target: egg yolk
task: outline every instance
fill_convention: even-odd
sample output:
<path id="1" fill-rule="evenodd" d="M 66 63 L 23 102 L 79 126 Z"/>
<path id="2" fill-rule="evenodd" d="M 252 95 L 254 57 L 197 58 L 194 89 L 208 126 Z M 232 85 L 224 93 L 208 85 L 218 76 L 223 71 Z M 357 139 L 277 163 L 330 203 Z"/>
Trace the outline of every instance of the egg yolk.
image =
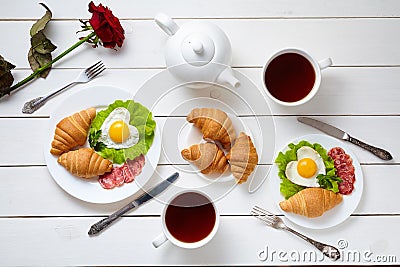
<path id="1" fill-rule="evenodd" d="M 315 161 L 310 158 L 304 158 L 298 161 L 297 170 L 299 175 L 305 178 L 309 178 L 313 176 L 317 171 L 317 165 Z"/>
<path id="2" fill-rule="evenodd" d="M 110 127 L 109 130 L 109 135 L 111 139 L 112 140 L 117 143 L 121 143 L 125 141 L 129 138 L 130 133 L 128 125 L 123 121 L 122 120 L 118 120 L 114 122 L 113 122 Z"/>

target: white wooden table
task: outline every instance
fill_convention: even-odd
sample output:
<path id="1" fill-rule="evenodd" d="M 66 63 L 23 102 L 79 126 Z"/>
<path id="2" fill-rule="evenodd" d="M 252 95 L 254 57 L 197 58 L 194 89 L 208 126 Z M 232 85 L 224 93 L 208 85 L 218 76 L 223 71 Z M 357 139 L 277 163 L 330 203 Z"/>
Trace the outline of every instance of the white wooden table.
<path id="1" fill-rule="evenodd" d="M 21 114 L 23 103 L 69 82 L 84 68 L 101 58 L 110 70 L 89 84 L 76 86 L 71 91 L 81 90 L 88 86 L 109 85 L 127 89 L 134 94 L 147 79 L 164 69 L 163 47 L 167 37 L 154 23 L 153 18 L 158 12 L 165 12 L 182 24 L 192 19 L 208 20 L 218 25 L 228 34 L 232 44 L 234 68 L 246 75 L 261 89 L 262 66 L 268 55 L 281 48 L 289 46 L 303 48 L 319 60 L 330 56 L 335 64 L 324 72 L 320 91 L 312 101 L 300 107 L 284 108 L 269 101 L 276 125 L 276 147 L 280 148 L 295 137 L 320 132 L 296 122 L 296 115 L 307 115 L 329 122 L 368 142 L 389 149 L 395 159 L 385 162 L 354 146 L 350 146 L 361 163 L 364 179 L 364 192 L 360 203 L 354 213 L 342 224 L 326 230 L 310 230 L 290 224 L 303 233 L 328 244 L 348 246 L 342 250 L 346 254 L 340 264 L 377 264 L 400 263 L 400 193 L 400 142 L 398 137 L 400 128 L 400 2 L 395 0 L 291 1 L 258 0 L 252 1 L 149 0 L 145 1 L 102 1 L 120 18 L 127 31 L 124 47 L 118 51 L 101 48 L 93 49 L 85 44 L 56 64 L 47 79 L 37 80 L 11 96 L 0 101 L 0 266 L 21 265 L 187 265 L 193 264 L 224 265 L 297 264 L 335 263 L 328 259 L 317 259 L 292 261 L 289 254 L 294 251 L 301 253 L 312 250 L 311 246 L 289 233 L 266 227 L 248 214 L 252 206 L 258 204 L 274 212 L 279 212 L 271 196 L 270 176 L 257 193 L 249 194 L 246 186 L 236 188 L 216 204 L 221 214 L 221 223 L 218 233 L 210 243 L 198 250 L 185 250 L 167 244 L 158 249 L 153 248 L 151 241 L 161 230 L 160 214 L 164 204 L 153 201 L 128 214 L 99 236 L 90 238 L 87 234 L 89 226 L 129 202 L 132 198 L 111 204 L 90 204 L 71 197 L 58 186 L 48 172 L 43 155 L 44 136 L 52 111 L 70 92 L 58 96 L 33 115 Z M 17 66 L 13 73 L 17 82 L 30 73 L 26 57 L 29 46 L 29 30 L 34 20 L 42 16 L 44 10 L 34 1 L 0 1 L 0 54 Z M 63 1 L 47 0 L 55 19 L 48 25 L 47 34 L 58 47 L 54 54 L 59 53 L 77 41 L 78 18 L 88 19 L 87 2 L 77 0 Z M 174 170 L 174 166 L 161 156 L 156 175 L 169 176 Z M 273 157 L 260 159 L 261 167 L 267 172 L 272 165 Z M 259 253 L 267 248 L 273 254 L 264 261 L 259 258 Z M 161 125 L 167 118 L 161 112 L 155 117 Z M 183 179 L 197 179 L 194 174 Z"/>

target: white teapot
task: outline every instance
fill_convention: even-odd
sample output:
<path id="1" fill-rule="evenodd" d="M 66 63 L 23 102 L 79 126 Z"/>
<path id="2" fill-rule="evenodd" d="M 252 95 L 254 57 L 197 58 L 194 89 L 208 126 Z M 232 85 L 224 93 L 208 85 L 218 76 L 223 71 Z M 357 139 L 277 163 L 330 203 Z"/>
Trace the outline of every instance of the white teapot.
<path id="1" fill-rule="evenodd" d="M 197 21 L 193 21 L 185 24 L 180 27 L 168 16 L 162 13 L 155 16 L 155 21 L 162 30 L 170 36 L 166 44 L 165 55 L 166 65 L 174 76 L 190 87 L 201 88 L 203 82 L 226 84 L 236 88 L 241 84 L 234 76 L 230 66 L 231 60 L 231 47 L 229 39 L 223 31 L 217 26 L 209 22 Z"/>

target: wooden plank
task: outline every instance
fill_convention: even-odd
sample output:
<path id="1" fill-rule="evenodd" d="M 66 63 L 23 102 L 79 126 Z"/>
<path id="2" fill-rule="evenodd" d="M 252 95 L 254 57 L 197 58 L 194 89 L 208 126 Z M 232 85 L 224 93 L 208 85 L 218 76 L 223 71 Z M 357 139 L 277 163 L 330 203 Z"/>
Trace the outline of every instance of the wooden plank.
<path id="1" fill-rule="evenodd" d="M 41 164 L 44 162 L 43 149 L 43 144 L 45 140 L 43 140 L 43 131 L 46 126 L 47 119 L 36 119 L 34 120 L 30 119 L 26 120 L 6 119 L 2 119 L 3 126 L 9 129 L 6 131 L 1 131 L 0 146 L 2 147 L 2 151 L 8 151 L 8 153 L 2 153 L 3 155 L 0 160 L 3 166 L 26 163 L 24 164 L 31 165 Z M 35 151 L 31 151 L 29 147 L 34 147 Z"/>
<path id="2" fill-rule="evenodd" d="M 107 70 L 88 84 L 78 84 L 54 98 L 48 101 L 47 104 L 31 115 L 22 113 L 22 108 L 25 102 L 29 101 L 39 96 L 44 96 L 69 83 L 77 77 L 82 69 L 53 69 L 50 73 L 47 79 L 38 79 L 17 91 L 10 97 L 6 96 L 0 99 L 0 116 L 3 117 L 50 116 L 54 109 L 60 105 L 68 96 L 75 93 L 80 90 L 85 90 L 86 88 L 105 85 L 106 86 L 123 88 L 127 91 L 132 92 L 132 96 L 142 85 L 147 80 L 162 70 L 158 69 L 141 69 L 129 70 L 119 69 Z M 25 70 L 12 71 L 16 81 L 20 81 L 31 73 Z"/>
<path id="3" fill-rule="evenodd" d="M 293 140 L 305 135 L 314 134 L 324 134 L 318 130 L 298 122 L 296 117 L 291 116 L 289 117 L 275 117 L 273 122 L 270 117 L 244 117 L 239 119 L 243 124 L 248 127 L 249 131 L 253 136 L 254 142 L 259 151 L 261 164 L 271 164 L 274 160 L 275 155 Z M 390 163 L 398 162 L 397 147 L 400 147 L 400 143 L 396 138 L 392 128 L 398 129 L 400 121 L 400 117 L 353 117 L 314 117 L 320 120 L 334 125 L 349 132 L 352 136 L 357 137 L 372 144 L 388 149 L 394 158 Z M 167 118 L 160 121 L 160 129 L 162 129 L 163 145 L 165 152 L 163 152 L 159 163 L 165 164 L 178 163 L 182 164 L 186 162 L 180 157 L 180 150 L 184 148 L 181 143 L 191 143 L 186 140 L 185 131 L 180 131 L 186 127 L 192 127 L 182 118 Z M 386 163 L 369 152 L 357 146 L 349 144 L 351 148 L 362 163 Z M 195 141 L 200 143 L 201 139 Z M 275 122 L 275 128 L 272 126 Z"/>
<path id="4" fill-rule="evenodd" d="M 177 0 L 165 2 L 160 2 L 156 0 L 150 0 L 143 2 L 118 2 L 106 0 L 102 4 L 110 7 L 114 14 L 122 19 L 130 18 L 145 19 L 152 19 L 158 12 L 164 12 L 175 18 L 237 18 L 260 17 L 283 17 L 287 18 L 296 17 L 395 17 L 400 16 L 399 9 L 399 3 L 394 0 L 386 0 L 382 1 L 374 0 L 365 1 L 359 0 L 353 0 L 349 1 L 343 0 L 333 2 L 327 1 L 317 1 L 303 0 L 294 2 L 286 0 L 273 0 L 265 1 L 261 0 L 243 1 L 236 0 L 232 1 L 224 0 L 213 1 L 212 7 L 199 0 L 188 0 L 184 2 Z M 52 9 L 54 19 L 89 18 L 90 14 L 87 10 L 87 2 L 76 0 L 70 1 L 68 5 L 58 6 L 56 1 L 50 0 L 45 3 Z M 42 16 L 44 11 L 34 2 L 27 0 L 19 1 L 19 9 L 13 8 L 12 5 L 4 5 L 0 11 L 0 18 L 19 19 L 36 19 Z"/>
<path id="5" fill-rule="evenodd" d="M 327 57 L 332 57 L 335 66 L 385 66 L 400 65 L 400 56 L 397 52 L 397 44 L 400 38 L 397 33 L 400 23 L 399 19 L 371 19 L 254 19 L 232 20 L 227 19 L 207 20 L 216 24 L 224 30 L 231 41 L 233 54 L 232 65 L 242 67 L 246 66 L 261 67 L 272 53 L 284 47 L 298 47 L 306 50 L 319 61 Z M 113 68 L 152 68 L 165 66 L 163 53 L 167 36 L 157 26 L 154 21 L 128 20 L 127 22 L 134 30 L 127 32 L 124 46 L 119 51 L 101 48 L 93 49 L 87 44 L 81 46 L 55 65 L 58 68 L 80 68 L 84 66 L 89 66 L 100 58 L 104 60 L 107 66 Z M 4 37 L 0 45 L 0 50 L 3 56 L 20 68 L 28 68 L 26 55 L 30 45 L 28 32 L 33 22 L 19 21 L 2 21 L 0 25 L 0 31 Z M 80 28 L 78 21 L 53 21 L 47 31 L 47 35 L 58 48 L 53 55 L 57 55 L 78 41 L 78 37 L 76 33 Z M 189 20 L 177 20 L 179 26 Z"/>
<path id="6" fill-rule="evenodd" d="M 252 105 L 251 107 L 257 115 L 285 115 L 313 114 L 318 115 L 395 115 L 399 114 L 398 104 L 400 100 L 400 91 L 398 87 L 400 80 L 400 67 L 339 67 L 327 69 L 323 73 L 322 84 L 318 93 L 310 102 L 298 107 L 284 107 L 275 103 L 265 96 L 260 98 L 259 90 L 263 95 L 262 74 L 262 68 L 238 68 L 234 70 L 248 78 L 254 85 L 248 88 L 242 87 L 238 88 L 236 92 L 247 102 Z M 161 73 L 167 70 L 159 69 L 116 69 L 108 70 L 102 75 L 88 84 L 78 85 L 50 100 L 47 104 L 32 115 L 23 114 L 21 110 L 25 102 L 53 91 L 68 83 L 76 77 L 80 71 L 79 69 L 54 69 L 46 80 L 38 79 L 15 93 L 10 97 L 5 97 L 0 100 L 0 117 L 50 116 L 54 109 L 70 95 L 80 90 L 99 85 L 108 85 L 125 89 L 134 95 L 145 90 L 142 86 L 151 78 L 164 84 L 161 80 Z M 165 104 L 158 102 L 156 115 L 171 116 L 171 107 L 175 107 L 178 99 L 173 94 L 164 100 Z M 145 93 L 145 98 L 154 104 L 161 94 L 171 88 L 164 88 L 160 90 L 153 88 Z M 210 96 L 210 92 L 199 92 L 189 89 L 184 91 L 188 94 L 181 94 L 180 97 L 192 98 L 198 95 Z M 22 80 L 30 72 L 23 70 L 12 71 L 16 81 Z M 245 114 L 229 102 L 222 95 L 219 99 L 229 105 L 239 114 Z M 265 100 L 270 107 L 266 107 Z M 252 116 L 252 111 L 247 113 Z"/>
<path id="7" fill-rule="evenodd" d="M 212 241 L 199 249 L 189 250 L 178 248 L 168 243 L 157 249 L 152 246 L 151 242 L 161 230 L 160 217 L 130 218 L 125 218 L 119 222 L 118 227 L 112 227 L 97 237 L 88 237 L 86 233 L 94 218 L 48 218 L 0 219 L 0 234 L 4 245 L 0 251 L 0 263 L 5 266 L 26 265 L 52 266 L 57 265 L 129 265 L 133 263 L 139 265 L 269 265 L 326 264 L 332 265 L 341 264 L 363 265 L 380 264 L 400 264 L 400 245 L 394 237 L 400 235 L 399 225 L 400 221 L 400 216 L 358 217 L 351 217 L 347 222 L 332 229 L 321 230 L 317 231 L 293 228 L 319 241 L 337 246 L 341 244 L 346 247 L 340 250 L 342 258 L 336 262 L 323 257 L 321 253 L 303 240 L 289 233 L 269 228 L 254 218 L 247 216 L 245 217 L 221 217 L 219 231 Z M 262 250 L 266 251 L 265 262 L 259 255 Z M 377 256 L 385 256 L 386 262 L 382 262 L 383 257 Z M 298 261 L 296 255 L 301 256 Z M 22 250 L 24 255 L 19 255 Z M 364 237 L 368 232 L 368 238 Z"/>
<path id="8" fill-rule="evenodd" d="M 397 149 L 400 143 L 392 132 L 391 128 L 398 129 L 399 125 L 399 117 L 354 117 L 350 116 L 342 117 L 332 117 L 313 117 L 315 118 L 338 127 L 348 132 L 353 136 L 376 146 L 381 147 L 390 151 L 394 158 L 392 161 L 388 162 L 383 161 L 370 153 L 352 144 L 348 144 L 361 163 L 374 163 L 381 164 L 390 163 L 390 164 L 398 162 L 396 158 L 398 158 Z M 289 140 L 292 140 L 301 136 L 311 134 L 323 134 L 318 130 L 306 125 L 297 122 L 296 117 L 283 117 L 285 118 L 275 120 L 276 122 L 276 151 L 285 146 Z M 394 124 L 391 126 L 390 123 Z"/>
<path id="9" fill-rule="evenodd" d="M 322 82 L 319 90 L 313 99 L 303 105 L 296 107 L 284 107 L 268 99 L 269 105 L 274 115 L 297 115 L 301 114 L 308 115 L 312 114 L 319 115 L 399 115 L 398 103 L 400 100 L 400 93 L 397 86 L 400 81 L 400 68 L 395 67 L 379 68 L 338 67 L 324 70 L 322 74 Z M 258 88 L 263 88 L 262 81 L 262 71 L 250 71 L 239 69 L 242 72 L 255 82 Z"/>
<path id="10" fill-rule="evenodd" d="M 71 196 L 56 184 L 45 167 L 1 167 L 0 173 L 0 217 L 19 216 L 105 216 L 110 214 L 135 198 L 140 192 L 129 198 L 115 203 L 102 205 L 83 202 Z M 203 178 L 192 173 L 184 172 L 182 166 L 159 166 L 151 181 L 155 181 L 159 177 L 166 177 L 177 170 L 181 175 L 175 186 L 169 189 L 155 201 L 152 201 L 127 214 L 132 216 L 153 215 L 159 215 L 166 201 L 178 190 L 185 188 L 197 188 L 204 191 L 216 200 L 216 204 L 222 215 L 247 215 L 254 205 L 259 205 L 273 212 L 279 213 L 273 197 L 275 189 L 270 182 L 278 177 L 268 176 L 266 181 L 256 193 L 250 195 L 246 190 L 249 182 L 233 188 L 231 182 L 218 182 L 211 184 Z M 400 214 L 400 207 L 389 203 L 398 203 L 398 195 L 395 190 L 400 186 L 398 176 L 400 165 L 363 165 L 362 169 L 364 177 L 364 190 L 360 203 L 354 214 L 360 215 L 379 214 Z M 259 166 L 255 172 L 259 175 L 268 175 L 270 166 Z M 93 219 L 93 223 L 97 220 Z"/>
<path id="11" fill-rule="evenodd" d="M 0 147 L 5 151 L 12 151 L 14 157 L 6 153 L 0 153 L 0 166 L 37 165 L 45 164 L 42 152 L 45 142 L 51 142 L 51 140 L 44 140 L 45 132 L 48 128 L 48 118 L 2 118 L 0 122 L 0 128 L 5 130 L 0 132 Z M 295 116 L 283 117 L 275 117 L 272 123 L 272 117 L 238 118 L 241 122 L 249 128 L 255 139 L 255 143 L 260 147 L 260 164 L 271 164 L 276 153 L 294 139 L 307 134 L 317 134 L 321 132 L 309 126 L 298 123 Z M 328 117 L 314 117 L 321 120 L 332 124 L 369 143 L 389 150 L 395 158 L 388 163 L 399 163 L 400 155 L 400 141 L 397 137 L 400 116 L 369 117 L 347 116 L 340 117 L 330 116 Z M 160 164 L 181 164 L 185 163 L 180 156 L 178 132 L 186 124 L 184 116 L 177 118 L 157 118 L 162 135 L 164 146 L 170 149 L 168 154 L 161 153 Z M 350 145 L 352 150 L 356 155 L 361 163 L 387 163 L 355 145 Z M 275 122 L 275 128 L 270 124 Z M 23 157 L 19 155 L 23 153 Z"/>

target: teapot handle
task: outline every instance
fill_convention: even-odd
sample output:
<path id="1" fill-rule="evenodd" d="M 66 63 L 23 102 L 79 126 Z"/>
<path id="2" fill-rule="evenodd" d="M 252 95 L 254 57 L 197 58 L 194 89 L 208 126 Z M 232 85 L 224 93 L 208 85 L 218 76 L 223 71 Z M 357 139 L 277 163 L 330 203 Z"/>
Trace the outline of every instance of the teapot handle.
<path id="1" fill-rule="evenodd" d="M 174 35 L 177 31 L 178 31 L 179 27 L 170 17 L 163 13 L 160 13 L 155 16 L 155 21 L 160 28 L 167 34 L 170 36 Z"/>

